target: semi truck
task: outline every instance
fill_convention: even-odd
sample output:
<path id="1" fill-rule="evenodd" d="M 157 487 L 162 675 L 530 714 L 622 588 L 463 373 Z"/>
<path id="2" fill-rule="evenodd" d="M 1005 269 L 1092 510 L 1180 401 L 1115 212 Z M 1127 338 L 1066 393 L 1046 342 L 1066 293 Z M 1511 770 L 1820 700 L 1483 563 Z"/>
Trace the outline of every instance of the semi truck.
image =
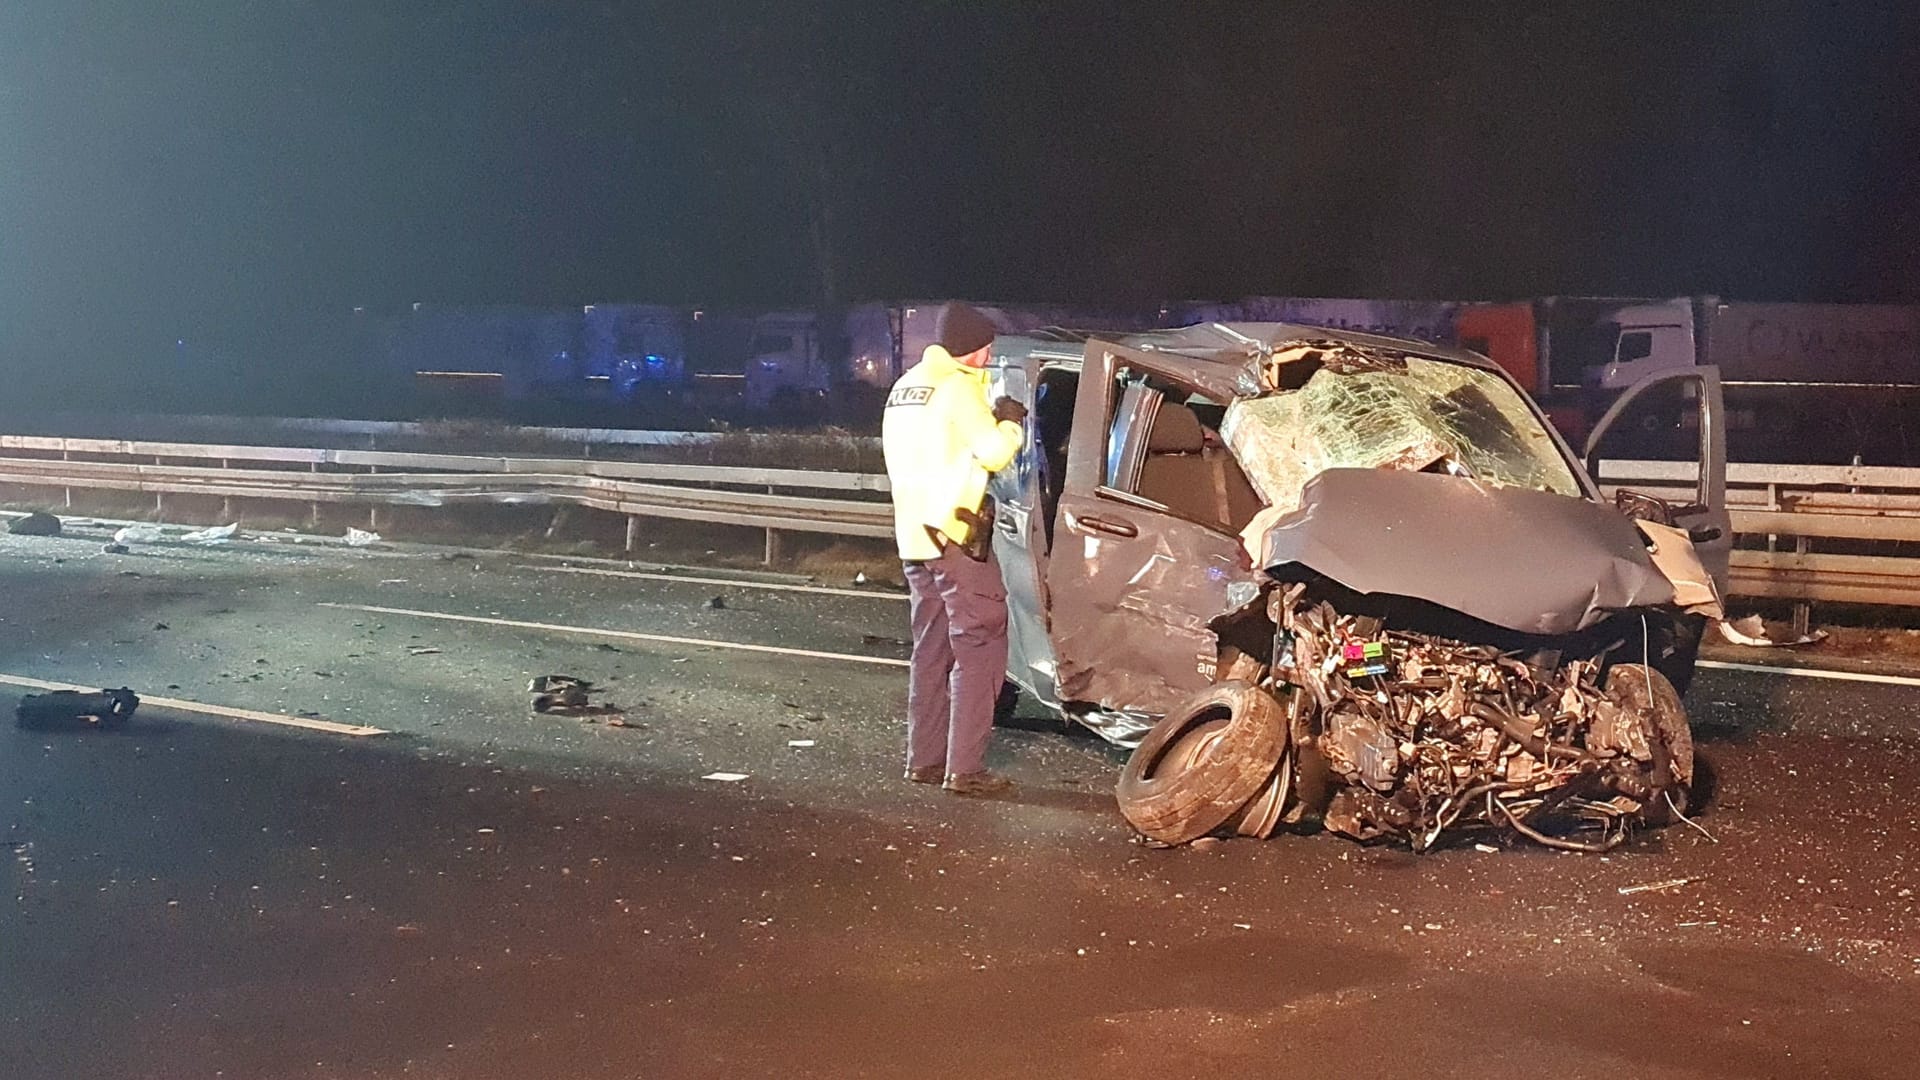
<path id="1" fill-rule="evenodd" d="M 1735 460 L 1785 463 L 1846 462 L 1920 464 L 1920 427 L 1913 426 L 1920 397 L 1920 306 L 1733 302 L 1702 296 L 1667 299 L 1554 297 L 1520 302 L 1461 305 L 1455 319 L 1458 342 L 1500 364 L 1544 404 L 1555 425 L 1577 443 L 1620 391 L 1656 374 L 1707 364 L 1719 368 L 1727 394 L 1729 435 Z"/>

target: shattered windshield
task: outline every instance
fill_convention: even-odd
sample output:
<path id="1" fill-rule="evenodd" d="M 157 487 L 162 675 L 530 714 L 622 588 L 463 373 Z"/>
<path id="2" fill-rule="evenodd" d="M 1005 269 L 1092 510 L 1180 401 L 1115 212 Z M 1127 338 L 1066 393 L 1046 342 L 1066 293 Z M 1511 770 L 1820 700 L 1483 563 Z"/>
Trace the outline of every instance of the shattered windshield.
<path id="1" fill-rule="evenodd" d="M 1256 488 L 1271 507 L 1297 509 L 1305 483 L 1331 468 L 1376 468 L 1453 473 L 1491 483 L 1582 497 L 1583 490 L 1548 432 L 1513 387 L 1495 374 L 1469 366 L 1409 356 L 1391 362 L 1343 367 L 1330 363 L 1315 370 L 1299 386 L 1232 402 L 1221 430 Z"/>

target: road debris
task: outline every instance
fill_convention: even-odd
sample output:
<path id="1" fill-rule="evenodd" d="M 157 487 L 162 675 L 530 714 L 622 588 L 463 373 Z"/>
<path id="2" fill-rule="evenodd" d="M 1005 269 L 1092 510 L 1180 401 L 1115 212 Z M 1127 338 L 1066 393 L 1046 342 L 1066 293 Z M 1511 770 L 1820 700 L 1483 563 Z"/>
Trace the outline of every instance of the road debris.
<path id="1" fill-rule="evenodd" d="M 749 774 L 729 772 L 713 772 L 700 777 L 701 780 L 723 782 L 738 782 L 749 778 Z"/>
<path id="2" fill-rule="evenodd" d="M 593 682 L 568 675 L 547 675 L 536 677 L 529 682 L 527 690 L 533 695 L 532 708 L 535 713 L 576 717 L 590 722 L 603 717 L 609 726 L 623 728 L 632 726 L 626 719 L 624 710 L 611 703 L 592 703 L 590 696 L 601 691 Z"/>
<path id="3" fill-rule="evenodd" d="M 708 610 L 725 610 L 728 606 L 724 596 L 717 595 L 712 597 L 704 603 L 703 607 Z"/>
<path id="4" fill-rule="evenodd" d="M 140 700 L 129 688 L 93 692 L 63 690 L 24 696 L 16 707 L 16 721 L 20 728 L 38 729 L 73 726 L 106 728 L 116 728 L 124 725 L 138 707 Z"/>
<path id="5" fill-rule="evenodd" d="M 33 512 L 11 522 L 8 530 L 11 534 L 26 536 L 56 537 L 62 535 L 63 529 L 62 522 L 57 516 L 42 512 Z"/>
<path id="6" fill-rule="evenodd" d="M 816 746 L 816 741 L 811 739 L 793 739 L 788 741 L 787 745 L 792 748 L 810 748 Z"/>
<path id="7" fill-rule="evenodd" d="M 1776 640 L 1771 637 L 1760 615 L 1752 614 L 1736 620 L 1723 620 L 1716 623 L 1721 636 L 1732 644 L 1751 647 L 1787 647 L 1818 643 L 1828 637 L 1827 631 L 1817 629 L 1808 634 L 1785 640 Z"/>
<path id="8" fill-rule="evenodd" d="M 159 543 L 165 541 L 165 532 L 155 525 L 133 524 L 122 527 L 113 533 L 112 539 L 115 544 L 126 546 Z"/>
<path id="9" fill-rule="evenodd" d="M 442 650 L 436 647 L 408 645 L 406 650 L 410 656 L 420 656 L 440 654 Z"/>
<path id="10" fill-rule="evenodd" d="M 238 532 L 238 523 L 233 523 L 223 526 L 206 528 L 187 533 L 180 537 L 181 542 L 187 543 L 211 545 L 225 543 L 235 538 Z"/>
<path id="11" fill-rule="evenodd" d="M 1683 877 L 1620 887 L 1616 890 L 1619 895 L 1631 895 L 1647 892 L 1661 892 L 1670 891 L 1704 879 L 1705 875 Z"/>
<path id="12" fill-rule="evenodd" d="M 379 533 L 348 527 L 344 537 L 346 543 L 349 547 L 360 548 L 368 547 L 380 542 L 382 538 Z"/>
<path id="13" fill-rule="evenodd" d="M 130 550 L 127 545 L 116 542 L 111 542 L 102 546 L 102 553 L 117 555 L 129 554 Z"/>

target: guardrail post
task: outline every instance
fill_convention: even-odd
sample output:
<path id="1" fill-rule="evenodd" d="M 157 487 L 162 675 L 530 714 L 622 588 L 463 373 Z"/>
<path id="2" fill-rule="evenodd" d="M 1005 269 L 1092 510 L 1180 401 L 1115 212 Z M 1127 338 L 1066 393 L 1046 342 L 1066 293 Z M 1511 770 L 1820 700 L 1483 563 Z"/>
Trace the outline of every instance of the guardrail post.
<path id="1" fill-rule="evenodd" d="M 768 527 L 765 531 L 765 545 L 763 561 L 765 565 L 773 565 L 779 560 L 781 553 L 781 541 L 780 534 L 774 528 Z"/>
<path id="2" fill-rule="evenodd" d="M 638 515 L 630 515 L 626 517 L 624 549 L 629 555 L 637 550 L 639 531 L 638 527 L 639 521 Z"/>
<path id="3" fill-rule="evenodd" d="M 1792 605 L 1792 633 L 1797 638 L 1804 638 L 1810 633 L 1811 601 L 1799 600 Z M 1808 553 L 1810 545 L 1808 537 L 1802 536 L 1795 539 L 1795 555 L 1804 556 Z M 1804 565 L 1804 559 L 1799 561 Z"/>

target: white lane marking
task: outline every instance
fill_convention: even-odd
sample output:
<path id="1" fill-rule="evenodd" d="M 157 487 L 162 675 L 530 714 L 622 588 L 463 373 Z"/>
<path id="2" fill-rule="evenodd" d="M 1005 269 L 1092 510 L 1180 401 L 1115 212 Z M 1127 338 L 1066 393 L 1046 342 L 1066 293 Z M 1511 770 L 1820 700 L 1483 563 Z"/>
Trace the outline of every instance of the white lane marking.
<path id="1" fill-rule="evenodd" d="M 908 667 L 909 661 L 890 658 L 753 644 L 739 642 L 682 637 L 618 630 L 379 606 L 322 602 L 318 606 L 335 609 L 573 634 L 684 646 L 710 648 L 843 661 L 894 667 Z"/>
<path id="2" fill-rule="evenodd" d="M 1721 661 L 1699 660 L 1696 666 L 1705 668 L 1801 677 L 1907 686 L 1920 686 L 1920 678 L 1880 674 Z"/>
<path id="3" fill-rule="evenodd" d="M 874 599 L 909 600 L 908 594 L 851 589 L 718 578 L 696 577 L 681 575 L 580 567 L 526 566 L 522 568 L 542 572 L 578 574 L 658 581 L 806 593 Z"/>
<path id="4" fill-rule="evenodd" d="M 367 726 L 351 725 L 321 719 L 291 716 L 169 698 L 140 695 L 141 704 L 173 710 L 357 737 L 387 734 L 385 730 Z M 19 676 L 0 674 L 0 683 L 48 691 L 71 690 L 90 692 L 101 688 L 53 682 Z"/>

